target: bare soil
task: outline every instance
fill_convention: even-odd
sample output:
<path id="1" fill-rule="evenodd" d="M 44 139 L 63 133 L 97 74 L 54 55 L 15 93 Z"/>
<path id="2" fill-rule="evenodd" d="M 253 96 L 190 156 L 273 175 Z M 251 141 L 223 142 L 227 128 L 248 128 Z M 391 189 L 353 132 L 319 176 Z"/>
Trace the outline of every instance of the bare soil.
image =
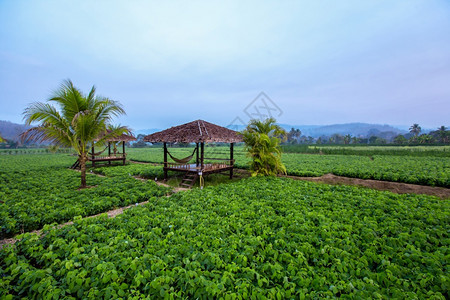
<path id="1" fill-rule="evenodd" d="M 316 182 L 320 182 L 328 184 L 337 184 L 361 186 L 379 190 L 389 191 L 400 194 L 410 193 L 413 194 L 424 194 L 436 196 L 442 199 L 450 199 L 450 189 L 442 187 L 423 186 L 421 185 L 403 183 L 364 179 L 354 178 L 339 176 L 332 174 L 326 174 L 319 177 L 308 177 L 286 176 L 282 176 L 298 180 L 304 180 Z"/>

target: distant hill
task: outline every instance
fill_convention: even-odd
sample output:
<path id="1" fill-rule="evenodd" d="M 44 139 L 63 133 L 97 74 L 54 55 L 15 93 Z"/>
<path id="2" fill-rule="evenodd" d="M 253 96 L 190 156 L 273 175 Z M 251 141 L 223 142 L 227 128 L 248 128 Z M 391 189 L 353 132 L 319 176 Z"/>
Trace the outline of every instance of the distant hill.
<path id="1" fill-rule="evenodd" d="M 18 124 L 7 121 L 0 120 L 0 134 L 4 139 L 9 140 L 16 141 L 16 142 L 20 140 L 20 139 L 19 135 L 31 127 L 23 124 Z"/>
<path id="2" fill-rule="evenodd" d="M 0 136 L 7 140 L 18 142 L 20 139 L 20 134 L 28 129 L 32 127 L 33 126 L 29 126 L 22 124 L 13 123 L 9 121 L 0 120 Z M 150 129 L 138 130 L 133 132 L 136 136 L 140 134 L 148 135 L 149 134 L 160 131 L 163 129 L 153 128 Z"/>
<path id="3" fill-rule="evenodd" d="M 389 136 L 407 133 L 409 131 L 388 125 L 361 123 L 349 123 L 347 124 L 321 125 L 301 125 L 279 124 L 283 128 L 288 131 L 292 128 L 299 129 L 302 131 L 302 135 L 309 136 L 316 138 L 323 136 L 330 136 L 336 133 L 342 135 L 350 134 L 350 135 L 358 137 L 369 137 L 372 135 L 389 135 Z M 160 131 L 163 129 L 153 128 L 134 131 L 137 137 L 138 134 L 143 134 L 147 135 L 156 132 Z M 233 125 L 228 128 L 239 131 L 245 129 L 245 125 Z"/>
<path id="4" fill-rule="evenodd" d="M 287 130 L 289 130 L 293 127 L 302 131 L 302 135 L 311 136 L 316 138 L 322 136 L 330 136 L 334 134 L 346 135 L 349 134 L 353 136 L 360 137 L 369 137 L 372 135 L 378 135 L 384 132 L 388 132 L 395 135 L 408 133 L 407 131 L 388 125 L 361 123 L 350 123 L 346 124 L 337 124 L 321 126 L 313 125 L 299 125 L 295 126 L 285 125 L 280 125 Z"/>
<path id="5" fill-rule="evenodd" d="M 390 137 L 395 135 L 408 133 L 408 130 L 402 129 L 389 125 L 361 123 L 350 123 L 346 124 L 320 125 L 301 125 L 279 124 L 282 128 L 288 131 L 292 128 L 301 129 L 302 135 L 317 138 L 321 136 L 330 136 L 336 133 L 342 135 L 350 134 L 350 135 L 358 137 L 370 137 L 371 135 L 384 136 L 386 135 Z M 23 124 L 18 124 L 7 121 L 0 120 L 0 135 L 4 138 L 9 140 L 18 141 L 20 139 L 19 135 L 30 127 Z M 134 131 L 135 136 L 142 134 L 146 135 L 163 130 L 159 128 L 152 128 L 148 129 L 143 129 Z M 238 126 L 234 126 L 230 129 L 242 131 L 246 126 L 240 125 Z"/>

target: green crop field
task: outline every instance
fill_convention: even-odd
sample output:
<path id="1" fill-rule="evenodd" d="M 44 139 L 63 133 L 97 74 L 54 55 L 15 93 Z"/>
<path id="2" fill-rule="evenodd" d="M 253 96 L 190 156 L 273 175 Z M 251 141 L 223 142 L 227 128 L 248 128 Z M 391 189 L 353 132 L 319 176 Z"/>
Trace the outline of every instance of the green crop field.
<path id="1" fill-rule="evenodd" d="M 450 187 L 450 158 L 446 157 L 415 157 L 403 156 L 381 155 L 370 157 L 366 156 L 346 155 L 325 155 L 293 154 L 283 154 L 283 161 L 286 166 L 288 174 L 299 176 L 320 176 L 329 173 L 342 176 L 366 179 L 372 179 L 435 186 Z"/>
<path id="2" fill-rule="evenodd" d="M 35 155 L 29 155 L 0 156 L 0 198 L 4 203 L 0 205 L 0 238 L 5 238 L 17 233 L 42 228 L 44 224 L 59 223 L 71 220 L 75 216 L 88 216 L 107 211 L 116 207 L 120 207 L 139 202 L 145 201 L 155 196 L 163 195 L 167 192 L 166 188 L 156 186 L 153 182 L 143 183 L 123 173 L 120 177 L 103 178 L 88 174 L 88 184 L 95 187 L 77 192 L 77 188 L 80 184 L 80 173 L 67 169 L 74 162 L 74 157 L 64 154 L 51 155 L 47 154 Z"/>
<path id="3" fill-rule="evenodd" d="M 298 153 L 283 153 L 282 159 L 286 166 L 288 175 L 301 176 L 320 176 L 329 173 L 337 175 L 365 179 L 372 179 L 435 186 L 450 187 L 450 156 L 421 156 L 389 155 L 389 154 L 370 156 L 366 155 L 318 155 Z M 133 149 L 129 152 L 128 159 L 139 161 L 157 163 L 163 163 L 163 152 L 161 148 L 145 148 L 143 149 Z M 226 147 L 207 147 L 205 157 L 215 157 L 224 158 L 229 157 L 229 149 Z M 239 168 L 247 168 L 249 159 L 243 151 L 242 147 L 239 147 L 234 156 L 236 160 L 235 166 Z M 193 148 L 175 148 L 170 150 L 172 154 L 178 157 L 184 157 L 189 156 L 192 152 Z M 434 149 L 446 149 L 443 147 L 435 147 Z"/>
<path id="4" fill-rule="evenodd" d="M 356 145 L 351 144 L 349 145 L 282 145 L 283 152 L 292 153 L 328 154 L 343 155 L 364 155 L 368 156 L 379 155 L 412 156 L 425 156 L 446 157 L 450 157 L 450 146 L 410 146 L 388 145 L 382 146 Z"/>
<path id="5" fill-rule="evenodd" d="M 188 191 L 167 197 L 153 197 L 148 204 L 126 210 L 124 214 L 110 220 L 105 216 L 75 221 L 75 224 L 59 229 L 44 228 L 45 234 L 41 237 L 26 233 L 14 247 L 7 247 L 0 251 L 0 293 L 7 299 L 16 297 L 39 298 L 117 298 L 216 299 L 299 299 L 340 297 L 362 299 L 421 299 L 425 298 L 446 299 L 450 286 L 448 259 L 449 255 L 450 206 L 448 202 L 430 196 L 402 195 L 356 187 L 336 186 L 284 179 L 259 177 L 246 179 L 236 183 Z"/>
<path id="6" fill-rule="evenodd" d="M 187 299 L 313 299 L 341 297 L 355 299 L 447 299 L 450 287 L 449 262 L 450 202 L 432 196 L 390 193 L 360 187 L 336 186 L 282 178 L 254 177 L 173 194 L 169 188 L 158 186 L 153 182 L 154 177 L 162 178 L 161 164 L 135 164 L 96 167 L 88 170 L 88 189 L 78 190 L 80 182 L 79 172 L 67 168 L 76 160 L 72 155 L 36 153 L 0 156 L 0 239 L 8 238 L 20 233 L 15 244 L 0 249 L 0 299 L 117 298 Z M 446 157 L 389 155 L 320 155 L 285 153 L 282 157 L 292 175 L 315 176 L 331 172 L 339 175 L 411 182 L 448 187 L 449 163 Z M 139 157 L 145 161 L 162 162 L 162 149 L 130 149 L 129 158 Z M 92 218 L 81 218 L 143 201 L 149 202 L 140 206 L 133 206 L 114 218 L 103 215 Z M 208 157 L 226 157 L 229 150 L 223 146 L 212 149 L 207 148 Z M 244 166 L 248 160 L 241 148 L 236 153 L 237 165 Z M 171 154 L 182 157 L 192 154 L 192 148 L 171 150 Z M 59 228 L 54 226 L 72 220 L 74 224 Z M 28 232 L 43 228 L 42 236 Z M 136 180 L 133 176 L 152 179 L 148 181 Z M 101 178 L 89 171 L 106 176 Z"/>

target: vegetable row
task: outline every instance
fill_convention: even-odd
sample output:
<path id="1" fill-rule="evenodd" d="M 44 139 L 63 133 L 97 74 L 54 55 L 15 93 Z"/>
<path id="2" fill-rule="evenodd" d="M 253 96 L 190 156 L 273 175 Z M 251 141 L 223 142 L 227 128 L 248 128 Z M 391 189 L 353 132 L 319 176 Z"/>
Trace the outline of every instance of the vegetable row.
<path id="1" fill-rule="evenodd" d="M 15 246 L 0 250 L 0 294 L 10 297 L 50 298 L 57 297 L 96 299 L 100 298 L 205 299 L 300 299 L 341 297 L 363 299 L 377 298 L 418 299 L 428 298 L 445 299 L 450 287 L 448 264 L 449 250 L 450 202 L 424 195 L 400 195 L 357 187 L 335 186 L 277 178 L 247 178 L 236 183 L 185 192 L 166 197 L 152 198 L 148 204 L 131 208 L 115 218 L 100 217 L 75 221 L 74 225 L 58 229 L 46 228 L 42 237 L 26 233 Z"/>

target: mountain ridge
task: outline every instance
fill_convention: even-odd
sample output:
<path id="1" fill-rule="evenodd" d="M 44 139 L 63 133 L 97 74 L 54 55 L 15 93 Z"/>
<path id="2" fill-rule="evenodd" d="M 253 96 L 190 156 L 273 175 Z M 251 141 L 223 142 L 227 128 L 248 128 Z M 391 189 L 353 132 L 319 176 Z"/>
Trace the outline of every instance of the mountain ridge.
<path id="1" fill-rule="evenodd" d="M 353 136 L 364 136 L 384 132 L 391 132 L 396 135 L 409 133 L 408 131 L 388 124 L 374 124 L 358 122 L 353 123 L 348 123 L 324 125 L 295 125 L 278 123 L 279 126 L 288 131 L 292 128 L 299 129 L 302 133 L 302 135 L 310 136 L 317 138 L 324 135 L 329 136 L 336 133 L 343 135 L 349 134 Z M 153 128 L 149 129 L 135 130 L 136 135 L 141 134 L 145 135 L 164 130 L 164 129 Z M 228 128 L 238 131 L 245 129 L 245 125 L 234 125 Z"/>
<path id="2" fill-rule="evenodd" d="M 295 125 L 280 123 L 277 124 L 289 132 L 292 128 L 301 130 L 303 136 L 310 136 L 314 138 L 317 138 L 321 136 L 330 136 L 334 134 L 346 135 L 349 134 L 358 137 L 368 137 L 382 133 L 389 133 L 390 135 L 407 134 L 409 131 L 402 128 L 408 128 L 408 126 L 395 126 L 387 124 L 375 124 L 359 122 L 355 122 L 351 123 L 334 124 L 322 125 Z M 31 127 L 23 124 L 19 124 L 4 120 L 0 120 L 0 135 L 7 140 L 19 141 L 21 133 Z M 142 134 L 146 135 L 163 130 L 159 128 L 151 128 L 147 129 L 134 130 L 135 136 Z M 244 129 L 245 125 L 238 125 L 229 129 L 231 129 L 240 131 Z M 434 129 L 426 129 L 422 128 L 422 133 L 427 133 Z"/>

